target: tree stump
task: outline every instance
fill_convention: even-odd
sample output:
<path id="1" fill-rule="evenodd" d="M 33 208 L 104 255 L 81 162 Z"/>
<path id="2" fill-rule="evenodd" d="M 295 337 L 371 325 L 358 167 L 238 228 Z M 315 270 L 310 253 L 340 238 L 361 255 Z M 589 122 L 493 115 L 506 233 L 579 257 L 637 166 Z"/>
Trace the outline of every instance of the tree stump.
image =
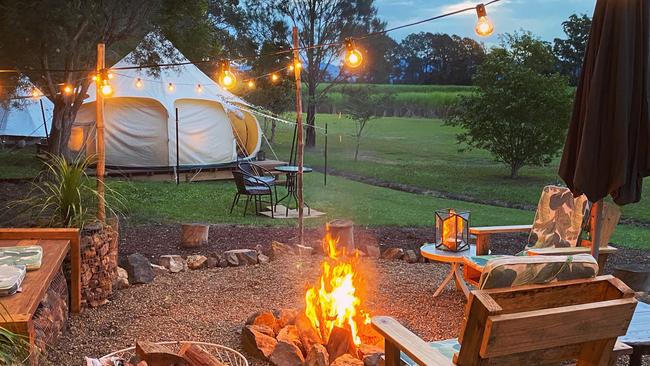
<path id="1" fill-rule="evenodd" d="M 614 267 L 613 275 L 621 280 L 633 290 L 635 291 L 650 292 L 650 268 L 639 264 L 628 264 Z"/>
<path id="2" fill-rule="evenodd" d="M 186 248 L 197 247 L 201 246 L 208 243 L 209 225 L 205 224 L 194 223 L 190 224 L 182 224 L 181 242 L 181 246 Z"/>
<path id="3" fill-rule="evenodd" d="M 354 241 L 354 233 L 353 229 L 354 223 L 349 220 L 336 219 L 331 221 L 326 224 L 326 229 L 330 234 L 330 235 L 333 240 L 337 240 L 337 248 L 345 248 L 347 253 L 349 254 L 353 253 L 356 248 Z"/>

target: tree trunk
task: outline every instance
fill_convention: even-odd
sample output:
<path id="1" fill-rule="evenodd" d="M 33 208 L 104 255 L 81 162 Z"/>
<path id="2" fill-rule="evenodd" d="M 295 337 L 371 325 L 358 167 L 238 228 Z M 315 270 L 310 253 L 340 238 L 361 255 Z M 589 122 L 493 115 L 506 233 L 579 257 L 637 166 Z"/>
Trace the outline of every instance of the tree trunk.
<path id="1" fill-rule="evenodd" d="M 511 164 L 510 166 L 511 170 L 510 177 L 512 179 L 517 179 L 518 177 L 518 172 L 521 167 L 519 164 Z"/>
<path id="2" fill-rule="evenodd" d="M 356 146 L 354 160 L 356 162 L 358 158 L 358 156 L 360 145 L 361 136 L 357 136 L 356 142 Z"/>
<path id="3" fill-rule="evenodd" d="M 271 132 L 270 136 L 269 143 L 273 143 L 274 141 L 275 134 L 276 130 L 276 121 L 274 120 L 272 120 L 271 125 Z"/>
<path id="4" fill-rule="evenodd" d="M 59 100 L 55 100 L 55 103 L 52 120 L 52 124 L 48 146 L 48 152 L 54 155 L 68 155 L 68 143 L 71 134 L 72 124 L 76 115 L 72 105 Z"/>

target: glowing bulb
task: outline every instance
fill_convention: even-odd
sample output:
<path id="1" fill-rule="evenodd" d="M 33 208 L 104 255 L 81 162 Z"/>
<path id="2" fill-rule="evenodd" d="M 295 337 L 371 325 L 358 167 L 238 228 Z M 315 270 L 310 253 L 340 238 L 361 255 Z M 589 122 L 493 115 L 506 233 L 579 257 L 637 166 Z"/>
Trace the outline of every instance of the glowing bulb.
<path id="1" fill-rule="evenodd" d="M 491 21 L 488 19 L 485 7 L 482 3 L 476 6 L 477 15 L 478 19 L 475 27 L 475 31 L 477 35 L 485 37 L 490 35 L 494 32 L 494 27 Z"/>
<path id="2" fill-rule="evenodd" d="M 143 87 L 143 83 L 141 79 L 139 78 L 138 78 L 135 83 L 136 88 L 141 89 Z"/>
<path id="3" fill-rule="evenodd" d="M 356 68 L 361 65 L 363 61 L 363 57 L 361 52 L 355 47 L 354 42 L 350 39 L 346 39 L 345 43 L 346 47 L 346 51 L 344 61 L 346 65 L 352 68 Z"/>
<path id="4" fill-rule="evenodd" d="M 253 80 L 249 80 L 247 83 L 247 85 L 249 89 L 253 89 L 255 86 L 255 82 Z"/>
<path id="5" fill-rule="evenodd" d="M 292 71 L 296 68 L 294 66 L 292 63 L 289 67 L 289 70 Z"/>
<path id="6" fill-rule="evenodd" d="M 114 78 L 114 74 L 110 73 L 108 73 L 108 79 L 113 79 Z"/>
<path id="7" fill-rule="evenodd" d="M 175 89 L 174 85 L 171 82 L 169 83 L 167 88 L 169 92 L 173 92 Z"/>
<path id="8" fill-rule="evenodd" d="M 203 91 L 203 86 L 202 88 L 201 84 L 198 84 L 196 89 L 198 93 L 202 93 Z"/>
<path id="9" fill-rule="evenodd" d="M 104 96 L 110 96 L 113 92 L 111 85 L 107 83 L 106 83 L 101 87 L 101 91 Z"/>
<path id="10" fill-rule="evenodd" d="M 98 75 L 93 75 L 92 78 L 93 81 L 97 81 L 99 77 Z"/>
<path id="11" fill-rule="evenodd" d="M 279 76 L 275 73 L 272 73 L 271 76 L 271 81 L 273 82 L 277 82 L 279 80 Z"/>
<path id="12" fill-rule="evenodd" d="M 236 82 L 236 78 L 235 77 L 231 72 L 226 70 L 222 74 L 220 80 L 220 84 L 227 89 L 230 88 L 234 86 Z"/>
<path id="13" fill-rule="evenodd" d="M 32 93 L 32 97 L 37 98 L 41 96 L 40 92 L 37 88 L 33 88 Z"/>
<path id="14" fill-rule="evenodd" d="M 63 89 L 64 94 L 69 95 L 71 94 L 73 90 L 72 86 L 68 85 L 65 85 Z"/>

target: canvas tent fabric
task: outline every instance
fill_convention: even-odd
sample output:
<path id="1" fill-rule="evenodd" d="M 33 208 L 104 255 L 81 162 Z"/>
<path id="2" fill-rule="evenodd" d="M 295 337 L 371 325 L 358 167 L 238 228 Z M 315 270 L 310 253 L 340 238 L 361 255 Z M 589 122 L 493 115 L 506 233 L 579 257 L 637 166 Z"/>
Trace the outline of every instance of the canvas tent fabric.
<path id="1" fill-rule="evenodd" d="M 245 101 L 220 87 L 193 64 L 160 69 L 157 75 L 146 69 L 119 69 L 134 66 L 133 56 L 129 54 L 110 69 L 113 77 L 110 81 L 114 91 L 105 101 L 105 119 L 106 166 L 147 168 L 172 167 L 176 165 L 176 110 L 178 110 L 178 147 L 179 165 L 183 167 L 215 166 L 254 157 L 260 149 L 262 132 L 254 115 L 239 108 L 249 106 Z M 95 89 L 94 84 L 89 91 L 89 97 L 79 111 L 74 125 L 69 147 L 78 149 L 81 145 L 86 153 L 94 153 Z M 185 57 L 177 51 L 175 62 L 186 62 Z M 170 43 L 164 47 L 173 47 Z"/>
<path id="2" fill-rule="evenodd" d="M 12 99 L 5 105 L 0 104 L 0 136 L 7 136 L 33 138 L 46 138 L 51 128 L 52 117 L 54 106 L 52 102 L 45 96 L 33 98 L 30 88 L 23 88 L 18 91 L 16 99 Z M 45 115 L 45 125 L 41 109 L 41 101 Z"/>

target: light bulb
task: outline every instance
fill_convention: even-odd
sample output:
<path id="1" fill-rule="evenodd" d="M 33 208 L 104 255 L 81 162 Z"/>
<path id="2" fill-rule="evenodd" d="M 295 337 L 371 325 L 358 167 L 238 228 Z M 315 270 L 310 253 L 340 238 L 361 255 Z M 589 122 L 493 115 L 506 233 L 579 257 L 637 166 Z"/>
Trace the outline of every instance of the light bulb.
<path id="1" fill-rule="evenodd" d="M 255 86 L 255 84 L 253 80 L 249 80 L 247 84 L 248 88 L 253 89 Z"/>
<path id="2" fill-rule="evenodd" d="M 198 93 L 202 93 L 203 91 L 203 86 L 202 88 L 201 84 L 198 84 L 196 89 Z"/>
<path id="3" fill-rule="evenodd" d="M 363 61 L 363 57 L 361 52 L 356 48 L 354 43 L 352 39 L 345 39 L 346 52 L 344 57 L 344 61 L 347 66 L 351 68 L 356 68 L 361 65 Z"/>
<path id="4" fill-rule="evenodd" d="M 108 96 L 112 94 L 113 92 L 111 85 L 107 83 L 106 83 L 101 87 L 101 91 L 104 96 Z"/>
<path id="5" fill-rule="evenodd" d="M 224 88 L 228 89 L 233 87 L 236 83 L 236 78 L 233 73 L 228 70 L 224 70 L 226 71 L 223 71 L 220 77 L 220 83 Z"/>
<path id="6" fill-rule="evenodd" d="M 277 82 L 279 80 L 279 76 L 275 73 L 272 73 L 271 76 L 271 81 L 273 82 Z"/>
<path id="7" fill-rule="evenodd" d="M 494 26 L 487 16 L 486 10 L 484 4 L 478 4 L 476 8 L 478 20 L 475 26 L 475 31 L 477 35 L 481 36 L 486 37 L 492 34 L 494 30 Z"/>
<path id="8" fill-rule="evenodd" d="M 169 82 L 171 83 L 169 83 L 167 88 L 169 92 L 173 92 L 175 89 L 174 85 L 172 84 L 174 83 Z"/>
<path id="9" fill-rule="evenodd" d="M 143 83 L 141 79 L 139 78 L 138 78 L 135 83 L 136 88 L 141 89 L 143 87 Z"/>
<path id="10" fill-rule="evenodd" d="M 63 89 L 63 93 L 67 95 L 70 95 L 73 91 L 73 90 L 72 86 L 68 85 L 64 85 Z"/>
<path id="11" fill-rule="evenodd" d="M 113 79 L 114 78 L 114 74 L 110 73 L 108 73 L 108 79 Z"/>
<path id="12" fill-rule="evenodd" d="M 32 93 L 32 97 L 37 98 L 41 96 L 40 92 L 37 88 L 33 88 Z"/>

